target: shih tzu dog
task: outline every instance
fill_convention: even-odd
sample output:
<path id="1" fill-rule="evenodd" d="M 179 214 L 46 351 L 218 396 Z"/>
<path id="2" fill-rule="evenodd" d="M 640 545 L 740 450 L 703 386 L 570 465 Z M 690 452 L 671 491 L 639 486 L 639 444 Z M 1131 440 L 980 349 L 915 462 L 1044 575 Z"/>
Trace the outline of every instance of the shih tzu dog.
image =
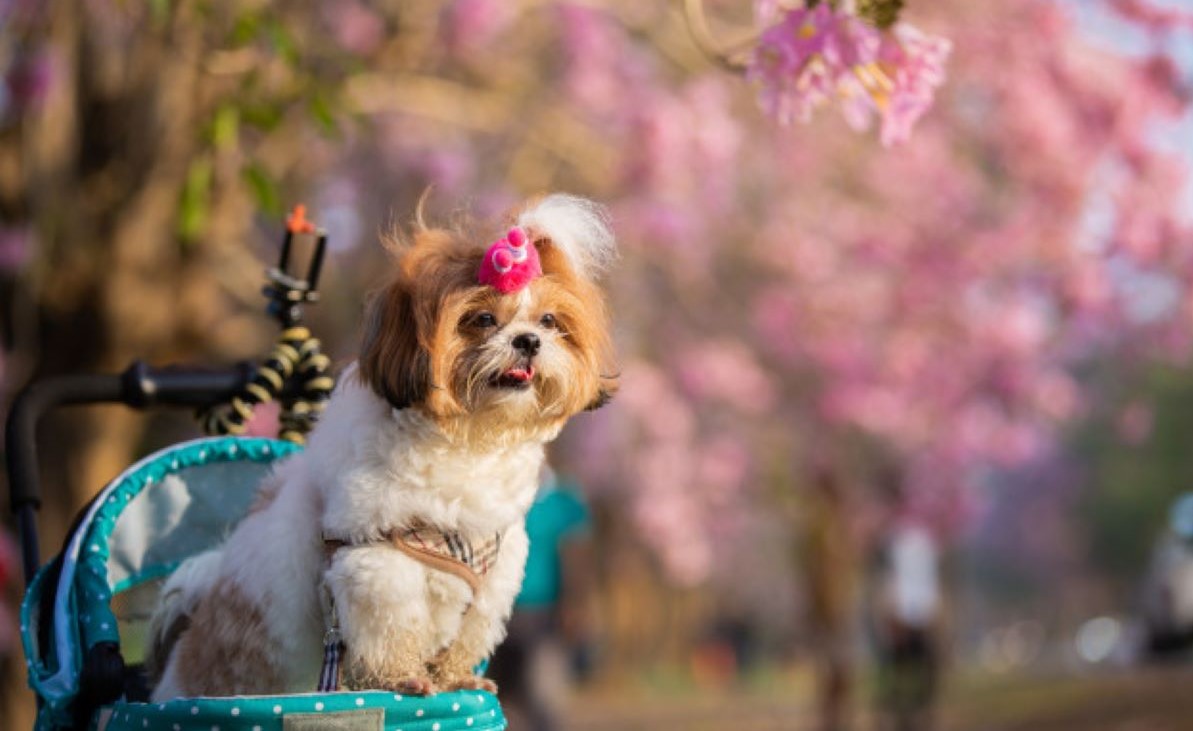
<path id="1" fill-rule="evenodd" d="M 381 688 L 414 694 L 493 687 L 472 670 L 502 640 L 529 546 L 522 521 L 535 493 L 545 448 L 571 416 L 604 403 L 615 388 L 607 313 L 596 280 L 616 254 L 604 209 L 584 199 L 556 194 L 530 203 L 515 215 L 509 232 L 486 248 L 459 231 L 419 227 L 411 243 L 399 248 L 396 275 L 370 302 L 359 360 L 345 373 L 305 451 L 279 464 L 262 486 L 255 506 L 220 548 L 189 559 L 167 582 L 155 621 L 151 673 L 157 677 L 154 700 L 185 696 L 287 693 L 317 690 Z"/>

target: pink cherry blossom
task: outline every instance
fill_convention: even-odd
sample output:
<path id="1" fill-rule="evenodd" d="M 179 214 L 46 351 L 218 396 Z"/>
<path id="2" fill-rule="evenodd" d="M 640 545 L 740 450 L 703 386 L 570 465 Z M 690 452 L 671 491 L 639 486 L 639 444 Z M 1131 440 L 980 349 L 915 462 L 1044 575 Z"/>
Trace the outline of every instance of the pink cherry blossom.
<path id="1" fill-rule="evenodd" d="M 879 32 L 853 16 L 833 10 L 826 2 L 810 9 L 800 8 L 787 11 L 779 22 L 761 34 L 746 77 L 760 85 L 760 102 L 766 112 L 785 125 L 794 121 L 807 122 L 814 111 L 839 93 L 848 99 L 855 96 L 858 82 L 853 76 L 859 72 L 865 75 L 875 62 L 879 45 Z"/>
<path id="2" fill-rule="evenodd" d="M 892 87 L 888 95 L 879 97 L 879 106 L 882 118 L 881 141 L 886 146 L 906 141 L 910 137 L 911 129 L 933 102 L 937 88 L 945 81 L 944 65 L 950 54 L 953 45 L 949 40 L 927 34 L 907 24 L 899 24 L 889 33 L 885 34 L 880 48 L 878 68 L 887 75 Z"/>
<path id="3" fill-rule="evenodd" d="M 785 125 L 794 121 L 807 122 L 815 110 L 835 99 L 847 123 L 855 129 L 866 130 L 875 116 L 882 119 L 881 141 L 888 146 L 907 140 L 915 123 L 932 104 L 938 87 L 945 81 L 944 65 L 951 51 L 951 41 L 927 34 L 903 22 L 888 31 L 879 31 L 845 10 L 821 3 L 813 8 L 788 9 L 781 19 L 762 33 L 746 75 L 759 85 L 759 101 L 765 112 Z M 769 4 L 756 10 L 760 17 L 773 17 L 777 11 Z"/>

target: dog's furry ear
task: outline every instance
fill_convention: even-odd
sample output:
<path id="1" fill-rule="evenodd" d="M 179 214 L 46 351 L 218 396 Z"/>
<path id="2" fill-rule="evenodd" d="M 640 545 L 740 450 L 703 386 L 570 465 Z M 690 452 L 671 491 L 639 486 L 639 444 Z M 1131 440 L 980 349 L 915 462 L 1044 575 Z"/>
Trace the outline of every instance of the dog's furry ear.
<path id="1" fill-rule="evenodd" d="M 360 379 L 395 408 L 403 409 L 423 402 L 427 395 L 430 381 L 430 355 L 420 343 L 417 320 L 412 295 L 403 279 L 399 278 L 382 290 L 373 295 L 368 305 L 363 338 L 359 358 Z"/>
<path id="2" fill-rule="evenodd" d="M 584 411 L 594 411 L 603 407 L 612 401 L 613 395 L 616 389 L 615 386 L 608 387 L 603 386 L 598 389 L 597 396 L 594 400 L 585 407 Z"/>

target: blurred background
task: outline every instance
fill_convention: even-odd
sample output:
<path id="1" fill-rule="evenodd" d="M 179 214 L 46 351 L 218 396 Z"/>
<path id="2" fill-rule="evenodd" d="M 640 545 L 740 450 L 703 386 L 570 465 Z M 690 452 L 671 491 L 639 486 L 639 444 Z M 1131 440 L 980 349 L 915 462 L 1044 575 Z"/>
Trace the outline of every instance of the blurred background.
<path id="1" fill-rule="evenodd" d="M 620 355 L 622 389 L 609 407 L 576 418 L 551 452 L 555 469 L 580 509 L 550 540 L 566 578 L 549 599 L 557 685 L 543 691 L 562 728 L 1182 729 L 1193 715 L 1187 648 L 1193 627 L 1193 191 L 1187 178 L 1193 150 L 1193 8 L 1181 0 L 1036 0 L 824 3 L 898 13 L 900 22 L 953 43 L 933 103 L 901 144 L 830 98 L 806 122 L 775 101 L 802 90 L 774 86 L 780 49 L 757 44 L 801 3 L 737 0 L 308 0 L 0 0 L 0 410 L 25 383 L 50 374 L 122 370 L 129 362 L 226 364 L 266 354 L 276 329 L 262 311 L 263 266 L 275 262 L 286 207 L 304 201 L 331 243 L 310 325 L 340 366 L 353 359 L 362 300 L 389 267 L 379 235 L 411 221 L 418 198 L 429 187 L 428 218 L 491 221 L 529 195 L 563 189 L 609 205 L 622 254 L 608 281 Z M 42 555 L 53 555 L 75 511 L 138 455 L 199 433 L 189 417 L 106 407 L 57 414 L 42 427 Z M 33 726 L 14 617 L 21 587 L 10 534 L 0 535 L 1 727 Z"/>

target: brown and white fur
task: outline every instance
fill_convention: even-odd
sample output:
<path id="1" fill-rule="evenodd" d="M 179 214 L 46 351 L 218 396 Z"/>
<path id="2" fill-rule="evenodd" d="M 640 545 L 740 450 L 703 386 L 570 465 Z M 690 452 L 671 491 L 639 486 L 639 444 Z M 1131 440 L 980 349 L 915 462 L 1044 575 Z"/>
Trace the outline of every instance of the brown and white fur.
<path id="1" fill-rule="evenodd" d="M 321 666 L 325 621 L 320 587 L 331 590 L 346 646 L 345 684 L 353 689 L 384 688 L 413 693 L 492 686 L 471 671 L 502 640 L 513 600 L 519 589 L 528 547 L 523 520 L 535 492 L 546 445 L 574 413 L 603 404 L 614 388 L 608 320 L 596 277 L 616 252 L 602 209 L 584 199 L 554 194 L 526 206 L 515 219 L 538 249 L 544 274 L 520 291 L 506 295 L 476 282 L 485 243 L 455 231 L 421 227 L 398 252 L 396 276 L 370 303 L 359 361 L 346 371 L 305 451 L 279 464 L 261 489 L 257 505 L 219 549 L 191 558 L 167 583 L 154 627 L 159 678 L 152 698 L 314 691 Z M 475 595 L 463 580 L 414 560 L 380 539 L 385 532 L 417 522 L 479 538 L 505 532 L 498 557 Z M 320 538 L 323 533 L 346 537 L 351 544 L 327 556 Z M 541 344 L 533 355 L 514 345 L 515 337 L 534 333 Z M 507 378 L 508 372 L 534 368 L 530 382 Z"/>

